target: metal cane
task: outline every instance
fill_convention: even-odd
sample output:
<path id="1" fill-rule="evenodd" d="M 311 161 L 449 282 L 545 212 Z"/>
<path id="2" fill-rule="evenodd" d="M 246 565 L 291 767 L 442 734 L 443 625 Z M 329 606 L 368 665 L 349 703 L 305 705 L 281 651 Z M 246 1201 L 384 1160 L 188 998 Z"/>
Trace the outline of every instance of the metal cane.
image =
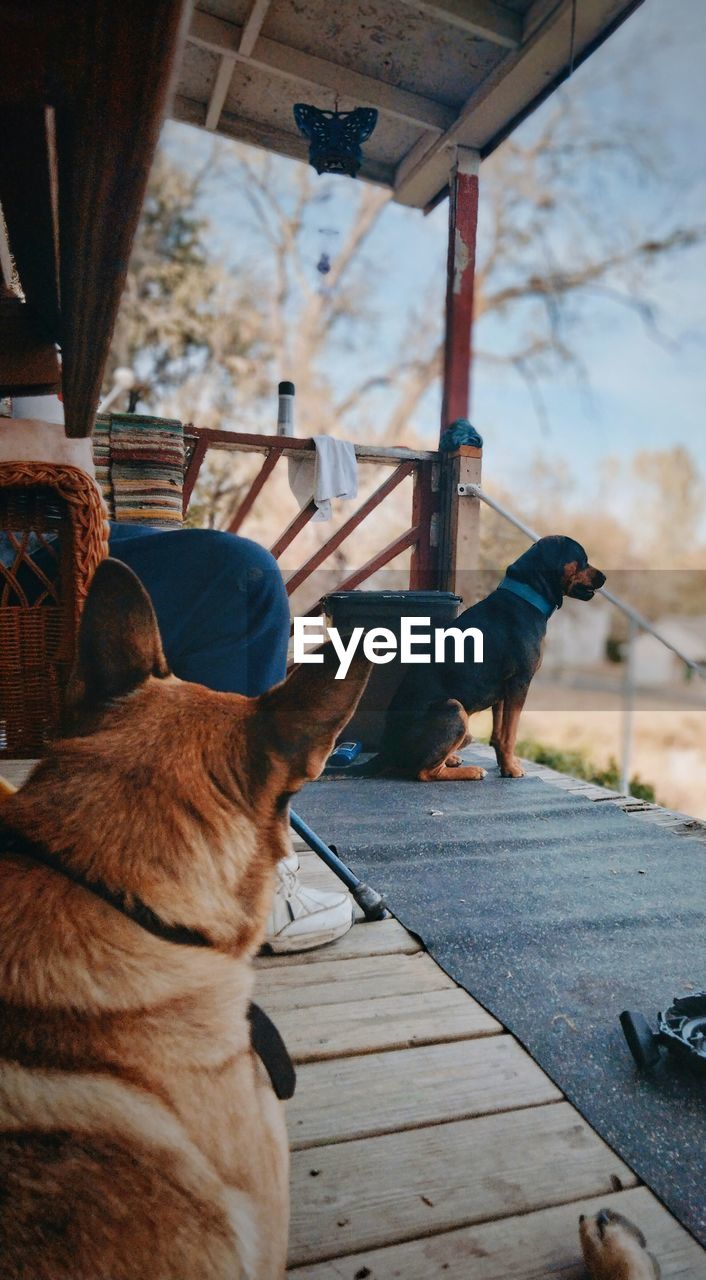
<path id="1" fill-rule="evenodd" d="M 384 899 L 379 893 L 356 877 L 353 873 L 337 855 L 294 811 L 290 809 L 290 823 L 292 828 L 343 883 L 362 910 L 367 920 L 384 920 L 388 915 Z"/>

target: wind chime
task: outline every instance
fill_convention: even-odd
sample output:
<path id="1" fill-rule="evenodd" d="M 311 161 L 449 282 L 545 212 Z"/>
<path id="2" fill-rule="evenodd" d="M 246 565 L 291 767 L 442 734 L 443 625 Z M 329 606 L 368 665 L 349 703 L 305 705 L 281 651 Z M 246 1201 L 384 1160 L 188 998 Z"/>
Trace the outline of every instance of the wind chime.
<path id="1" fill-rule="evenodd" d="M 333 111 L 320 109 L 308 104 L 298 103 L 294 105 L 293 112 L 296 124 L 302 134 L 309 139 L 309 161 L 318 173 L 344 174 L 355 178 L 363 161 L 361 145 L 370 137 L 377 123 L 378 111 L 371 108 L 357 108 L 351 111 L 340 112 L 337 99 Z"/>
<path id="2" fill-rule="evenodd" d="M 296 124 L 302 134 L 309 139 L 309 161 L 318 174 L 344 174 L 354 178 L 360 169 L 363 158 L 361 144 L 370 137 L 377 123 L 378 111 L 370 108 L 357 108 L 351 111 L 339 111 L 337 97 L 333 111 L 318 108 L 310 104 L 298 103 L 294 105 L 293 112 Z M 321 293 L 325 295 L 331 291 L 324 282 L 331 270 L 331 250 L 323 240 L 316 268 L 322 278 Z M 334 237 L 339 234 L 334 228 L 319 228 L 320 237 Z"/>
<path id="3" fill-rule="evenodd" d="M 316 270 L 321 278 L 320 289 L 321 296 L 327 296 L 331 293 L 331 289 L 326 279 L 332 268 L 333 242 L 339 234 L 338 229 L 331 227 L 320 227 L 318 231 L 321 246 L 319 256 L 316 265 Z"/>

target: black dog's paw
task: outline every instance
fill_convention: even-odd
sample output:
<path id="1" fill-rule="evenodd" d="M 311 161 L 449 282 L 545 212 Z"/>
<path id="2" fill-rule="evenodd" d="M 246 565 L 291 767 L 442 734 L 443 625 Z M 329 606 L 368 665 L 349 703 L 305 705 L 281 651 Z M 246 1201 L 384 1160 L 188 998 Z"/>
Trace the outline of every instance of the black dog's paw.
<path id="1" fill-rule="evenodd" d="M 581 1215 L 579 1219 L 579 1233 L 585 1263 L 591 1280 L 659 1280 L 661 1273 L 658 1263 L 647 1250 L 645 1237 L 636 1226 L 621 1214 L 610 1209 L 601 1209 L 596 1215 Z"/>
<path id="2" fill-rule="evenodd" d="M 502 777 L 509 778 L 520 778 L 525 776 L 525 772 L 518 757 L 513 756 L 505 760 L 500 766 L 500 772 Z"/>

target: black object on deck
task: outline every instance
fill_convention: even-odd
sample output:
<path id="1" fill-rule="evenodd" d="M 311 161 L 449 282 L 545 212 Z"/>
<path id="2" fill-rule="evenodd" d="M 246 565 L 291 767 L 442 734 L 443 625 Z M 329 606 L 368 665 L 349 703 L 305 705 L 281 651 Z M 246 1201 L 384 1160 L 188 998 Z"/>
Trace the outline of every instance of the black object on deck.
<path id="1" fill-rule="evenodd" d="M 425 784 L 387 779 L 328 781 L 309 785 L 298 803 L 305 818 L 343 846 L 356 873 L 373 879 L 402 924 L 421 937 L 438 964 L 509 1028 L 597 1130 L 702 1243 L 706 1243 L 706 1201 L 703 1190 L 706 1077 L 687 1070 L 669 1053 L 654 1073 L 638 1072 L 617 1021 L 620 1010 L 663 1008 L 665 991 L 700 991 L 706 968 L 706 852 L 701 842 L 665 832 L 609 803 L 595 803 L 531 777 L 504 780 L 493 770 L 483 782 Z"/>
<path id="2" fill-rule="evenodd" d="M 628 1045 L 638 1066 L 644 1070 L 654 1070 L 661 1062 L 660 1047 L 678 1055 L 682 1062 L 696 1069 L 706 1071 L 706 992 L 702 991 L 692 995 L 676 997 L 666 1012 L 657 1014 L 657 1029 L 654 1033 L 643 1014 L 626 1010 L 620 1014 L 620 1023 Z"/>
<path id="3" fill-rule="evenodd" d="M 430 619 L 430 629 L 453 626 L 462 599 L 453 593 L 442 591 L 355 591 L 333 592 L 323 598 L 322 605 L 327 616 L 343 637 L 350 634 L 357 625 L 365 628 L 384 627 L 393 633 L 399 643 L 402 617 Z M 392 661 L 373 666 L 370 679 L 352 719 L 343 730 L 345 738 L 361 740 L 365 751 L 376 751 L 381 742 L 386 712 L 405 672 L 398 652 Z M 420 644 L 416 651 L 421 653 L 425 650 Z"/>

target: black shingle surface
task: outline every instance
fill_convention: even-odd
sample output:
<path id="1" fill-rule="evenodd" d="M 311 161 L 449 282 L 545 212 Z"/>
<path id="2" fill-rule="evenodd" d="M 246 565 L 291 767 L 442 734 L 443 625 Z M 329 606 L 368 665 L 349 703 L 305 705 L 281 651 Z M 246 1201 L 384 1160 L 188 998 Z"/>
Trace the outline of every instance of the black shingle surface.
<path id="1" fill-rule="evenodd" d="M 383 893 L 402 924 L 421 937 L 436 961 L 514 1034 L 605 1139 L 701 1241 L 706 1245 L 706 1074 L 694 1075 L 669 1056 L 652 1079 L 637 1073 L 617 1020 L 622 1008 L 642 1010 L 654 1025 L 656 1011 L 669 1005 L 673 995 L 706 988 L 706 852 L 703 844 L 632 819 L 613 804 L 597 804 L 535 779 L 503 780 L 493 770 L 483 782 L 426 784 L 389 780 L 325 781 L 310 785 L 297 800 L 297 811 L 325 839 L 334 843 L 355 872 Z"/>

